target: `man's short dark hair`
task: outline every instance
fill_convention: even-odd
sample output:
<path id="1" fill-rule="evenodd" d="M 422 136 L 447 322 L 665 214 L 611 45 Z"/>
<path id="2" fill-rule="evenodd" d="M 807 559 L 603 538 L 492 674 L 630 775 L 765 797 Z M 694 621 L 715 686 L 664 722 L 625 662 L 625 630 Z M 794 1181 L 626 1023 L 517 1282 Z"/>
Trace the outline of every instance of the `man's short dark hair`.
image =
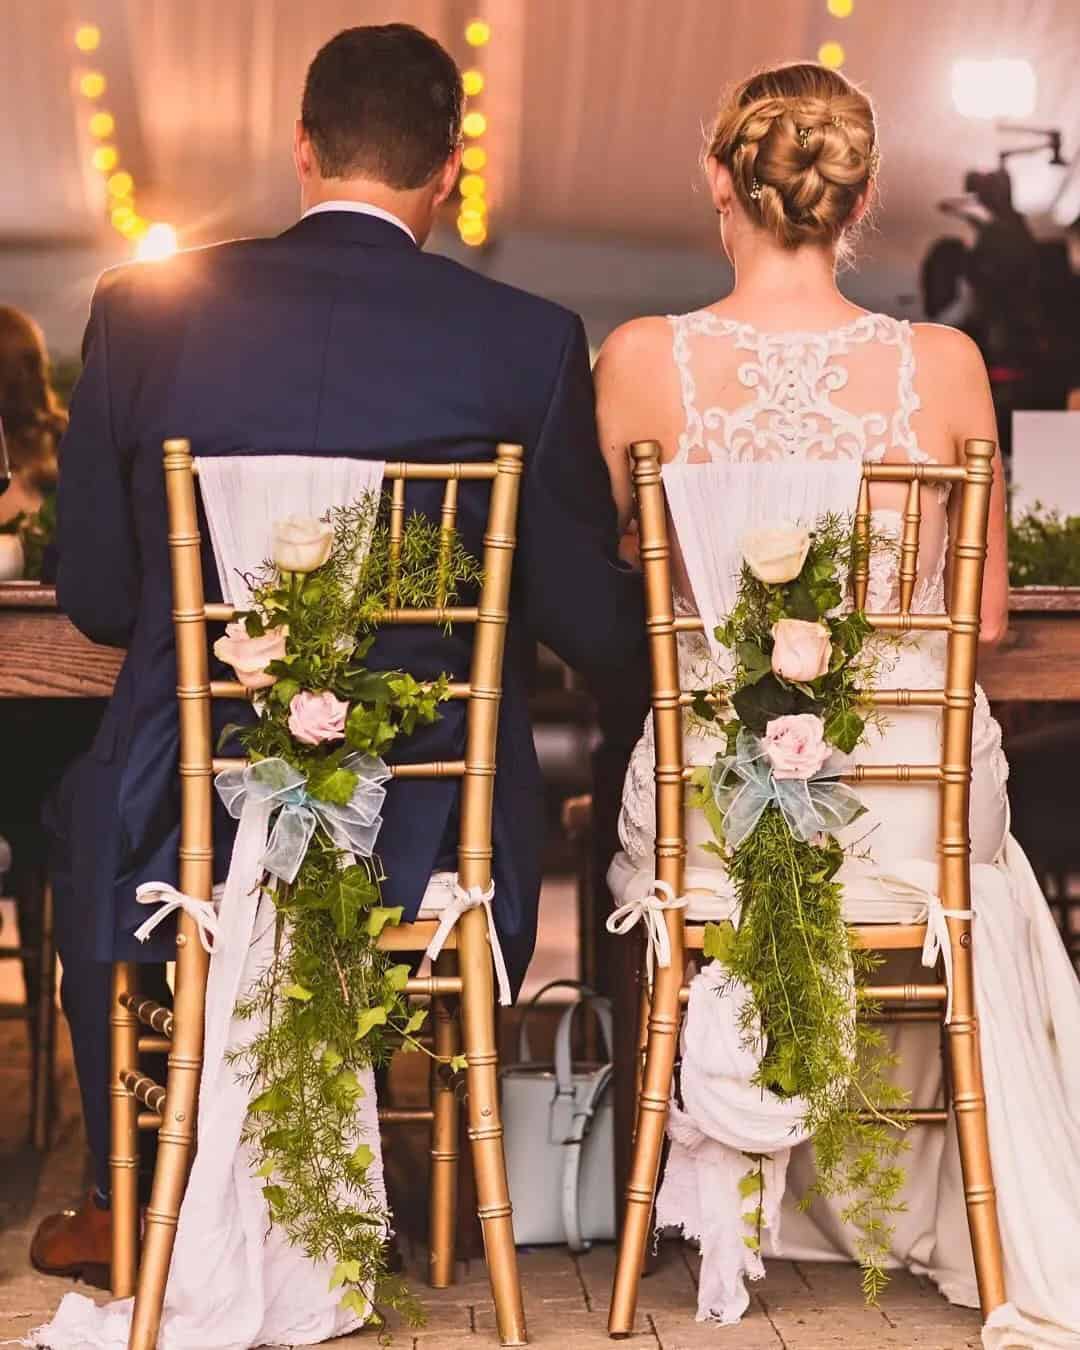
<path id="1" fill-rule="evenodd" d="M 459 140 L 463 106 L 461 75 L 453 59 L 437 41 L 409 24 L 353 27 L 339 34 L 320 49 L 307 72 L 301 118 L 314 150 L 324 178 L 369 177 L 398 190 L 422 187 L 445 164 Z"/>

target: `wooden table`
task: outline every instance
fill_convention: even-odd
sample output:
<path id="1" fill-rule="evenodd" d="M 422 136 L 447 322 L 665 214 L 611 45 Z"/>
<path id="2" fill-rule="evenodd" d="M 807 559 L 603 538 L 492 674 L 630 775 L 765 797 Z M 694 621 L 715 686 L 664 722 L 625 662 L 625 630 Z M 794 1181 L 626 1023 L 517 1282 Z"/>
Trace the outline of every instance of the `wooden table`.
<path id="1" fill-rule="evenodd" d="M 98 646 L 82 636 L 56 608 L 55 588 L 31 583 L 0 583 L 0 698 L 92 698 L 109 696 L 123 655 L 115 649 Z M 1010 592 L 1010 631 L 1000 647 L 981 656 L 979 678 L 992 702 L 1080 700 L 1080 589 L 1027 588 Z"/>

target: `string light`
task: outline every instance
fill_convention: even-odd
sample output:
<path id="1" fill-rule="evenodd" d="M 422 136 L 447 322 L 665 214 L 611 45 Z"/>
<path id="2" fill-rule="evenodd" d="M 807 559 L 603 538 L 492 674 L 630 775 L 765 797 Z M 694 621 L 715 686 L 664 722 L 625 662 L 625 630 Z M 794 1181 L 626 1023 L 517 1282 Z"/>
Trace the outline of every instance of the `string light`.
<path id="1" fill-rule="evenodd" d="M 463 151 L 462 163 L 465 170 L 469 172 L 478 172 L 484 169 L 487 163 L 487 151 L 481 146 L 469 146 Z"/>
<path id="2" fill-rule="evenodd" d="M 463 198 L 483 197 L 486 192 L 486 181 L 480 174 L 467 174 L 460 179 L 459 190 Z"/>
<path id="3" fill-rule="evenodd" d="M 88 71 L 81 76 L 79 82 L 79 89 L 81 94 L 88 99 L 96 99 L 102 96 L 107 88 L 107 83 L 104 75 L 97 71 Z"/>
<path id="4" fill-rule="evenodd" d="M 851 16 L 854 8 L 854 0 L 827 0 L 827 8 L 830 15 L 836 18 L 846 18 Z"/>
<path id="5" fill-rule="evenodd" d="M 490 25 L 486 21 L 480 20 L 472 20 L 465 29 L 465 39 L 470 46 L 479 48 L 484 46 L 490 41 L 491 33 Z"/>
<path id="6" fill-rule="evenodd" d="M 485 78 L 482 72 L 476 69 L 470 69 L 463 72 L 462 81 L 465 94 L 470 97 L 475 97 L 484 90 Z"/>
<path id="7" fill-rule="evenodd" d="M 107 181 L 107 188 L 110 195 L 116 198 L 123 198 L 128 197 L 132 194 L 134 187 L 134 181 L 131 174 L 122 170 L 110 175 Z"/>
<path id="8" fill-rule="evenodd" d="M 818 53 L 818 59 L 820 64 L 830 69 L 836 70 L 841 68 L 846 58 L 845 50 L 840 42 L 833 40 L 829 40 L 821 44 Z"/>
<path id="9" fill-rule="evenodd" d="M 471 139 L 482 137 L 487 132 L 487 120 L 485 115 L 478 111 L 468 112 L 463 121 L 462 129 L 465 136 Z"/>
<path id="10" fill-rule="evenodd" d="M 115 120 L 112 114 L 106 111 L 100 111 L 93 114 L 89 120 L 88 128 L 92 136 L 97 139 L 104 139 L 112 135 L 115 128 Z"/>
<path id="11" fill-rule="evenodd" d="M 109 173 L 116 168 L 119 158 L 116 148 L 112 145 L 103 145 L 94 150 L 92 157 L 92 161 L 94 168 L 103 173 Z"/>
<path id="12" fill-rule="evenodd" d="M 82 52 L 87 53 L 93 52 L 99 47 L 101 39 L 100 29 L 94 24 L 87 23 L 79 26 L 76 31 L 74 39 L 76 47 Z"/>

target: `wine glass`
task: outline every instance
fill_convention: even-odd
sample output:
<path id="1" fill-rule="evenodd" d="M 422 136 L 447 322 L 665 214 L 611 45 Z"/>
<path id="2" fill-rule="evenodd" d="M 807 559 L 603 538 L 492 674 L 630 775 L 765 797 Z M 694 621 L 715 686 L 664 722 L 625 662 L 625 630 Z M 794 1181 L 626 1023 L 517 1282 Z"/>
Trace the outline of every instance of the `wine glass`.
<path id="1" fill-rule="evenodd" d="M 10 462 L 2 418 L 0 418 L 0 497 L 6 492 L 11 482 L 11 471 Z"/>

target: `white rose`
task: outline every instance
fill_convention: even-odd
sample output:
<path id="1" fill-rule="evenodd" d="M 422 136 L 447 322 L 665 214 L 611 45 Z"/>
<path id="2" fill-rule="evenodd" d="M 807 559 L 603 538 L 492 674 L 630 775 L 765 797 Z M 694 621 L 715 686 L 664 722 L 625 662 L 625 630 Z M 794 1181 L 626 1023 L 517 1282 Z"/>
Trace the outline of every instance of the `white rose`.
<path id="1" fill-rule="evenodd" d="M 746 532 L 739 541 L 744 560 L 755 577 L 767 585 L 784 584 L 793 580 L 800 574 L 810 548 L 810 534 L 806 529 L 792 525 L 764 527 Z"/>
<path id="2" fill-rule="evenodd" d="M 273 532 L 273 559 L 282 572 L 309 573 L 326 564 L 332 550 L 334 534 L 331 525 L 313 518 L 298 516 L 289 516 L 274 523 Z"/>

